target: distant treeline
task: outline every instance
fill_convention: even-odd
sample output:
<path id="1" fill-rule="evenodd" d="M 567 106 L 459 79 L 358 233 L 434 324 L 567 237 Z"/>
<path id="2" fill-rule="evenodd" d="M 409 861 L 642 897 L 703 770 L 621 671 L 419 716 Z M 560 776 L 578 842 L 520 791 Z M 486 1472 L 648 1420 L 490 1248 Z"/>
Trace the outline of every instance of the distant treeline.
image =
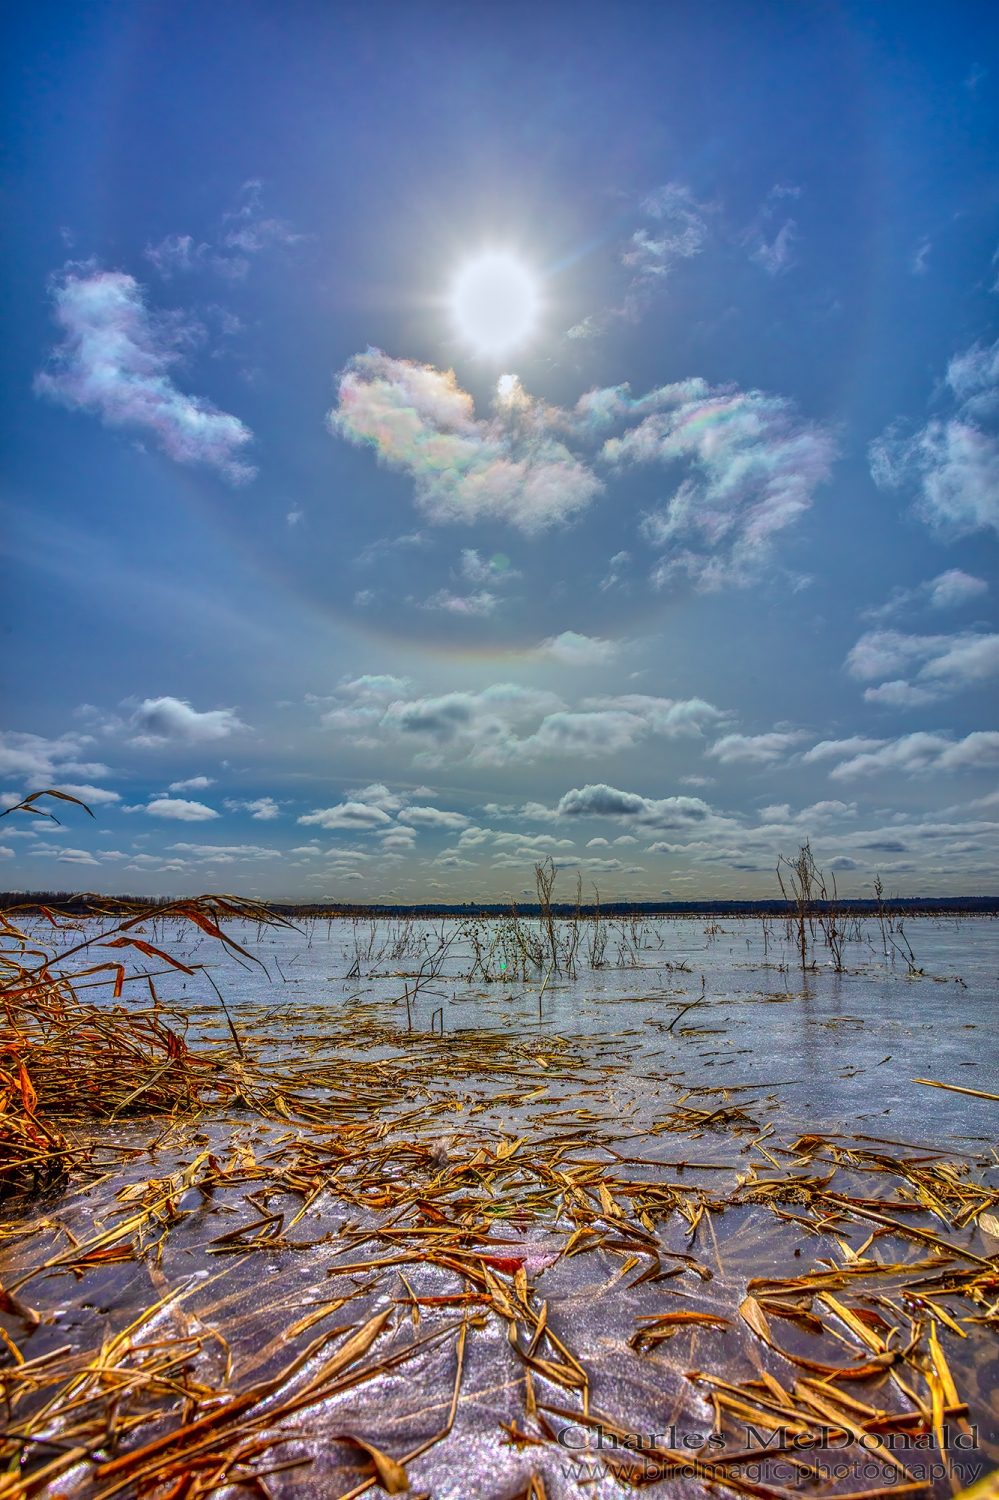
<path id="1" fill-rule="evenodd" d="M 551 903 L 552 915 L 567 918 L 679 916 L 683 917 L 790 917 L 799 911 L 793 900 L 705 900 L 685 901 L 611 901 L 594 904 Z M 537 918 L 542 914 L 538 903 L 432 903 L 411 905 L 261 902 L 273 914 L 293 919 L 487 917 L 508 916 L 514 908 L 522 917 Z M 853 916 L 891 912 L 907 916 L 999 914 L 999 896 L 959 896 L 951 897 L 885 897 L 881 900 L 840 898 L 834 902 L 812 901 L 808 909 L 815 914 L 831 910 Z M 70 916 L 169 905 L 177 898 L 123 895 L 105 896 L 92 893 L 32 891 L 0 893 L 0 910 L 39 910 L 44 907 Z"/>

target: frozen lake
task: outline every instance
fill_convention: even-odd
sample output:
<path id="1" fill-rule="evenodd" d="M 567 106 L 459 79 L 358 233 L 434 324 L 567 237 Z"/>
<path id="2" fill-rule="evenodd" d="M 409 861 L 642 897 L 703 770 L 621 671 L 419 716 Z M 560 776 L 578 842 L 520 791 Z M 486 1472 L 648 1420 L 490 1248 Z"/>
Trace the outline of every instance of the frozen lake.
<path id="1" fill-rule="evenodd" d="M 467 1033 L 477 1028 L 562 1037 L 584 1047 L 590 1037 L 605 1057 L 610 1043 L 623 1067 L 607 1102 L 614 1116 L 651 1122 L 658 1100 L 693 1090 L 727 1088 L 735 1096 L 780 1106 L 782 1128 L 854 1129 L 880 1135 L 934 1132 L 932 1138 L 987 1135 L 995 1117 L 991 1104 L 912 1083 L 920 1077 L 999 1094 L 999 922 L 989 918 L 908 920 L 901 947 L 883 943 L 877 922 L 866 921 L 844 949 L 839 973 L 821 943 L 809 948 L 809 967 L 803 970 L 782 921 L 763 926 L 760 920 L 658 920 L 611 924 L 602 968 L 587 968 L 587 940 L 580 944 L 575 977 L 546 969 L 484 984 L 482 966 L 469 978 L 476 954 L 459 922 L 309 922 L 296 931 L 231 928 L 232 935 L 264 966 L 241 965 L 206 938 L 192 943 L 185 932 L 170 950 L 207 967 L 236 1020 L 265 1027 L 293 1050 L 297 1034 L 324 1032 L 340 1047 L 349 1042 L 350 1018 L 359 1004 L 380 1006 L 399 1023 L 409 992 L 409 1019 L 416 1032 Z M 217 1033 L 218 1004 L 208 982 L 163 979 L 160 995 L 205 1005 L 195 1023 L 206 1034 Z M 500 973 L 496 955 L 485 972 Z M 425 960 L 447 948 L 440 963 Z"/>
<path id="2" fill-rule="evenodd" d="M 996 983 L 999 927 L 992 919 L 917 919 L 889 932 L 867 920 L 830 944 L 809 938 L 804 969 L 794 930 L 750 919 L 538 923 L 437 921 L 308 921 L 291 928 L 226 925 L 244 957 L 172 921 L 147 922 L 140 935 L 195 970 L 189 975 L 138 953 L 118 1004 L 174 1029 L 241 1092 L 224 1104 L 144 1117 L 139 1103 L 75 1131 L 94 1150 L 90 1166 L 58 1193 L 6 1212 L 1 1282 L 38 1309 L 38 1325 L 7 1316 L 7 1333 L 52 1384 L 24 1401 L 23 1431 L 71 1455 L 44 1494 L 96 1500 L 114 1412 L 158 1350 L 177 1350 L 173 1382 L 137 1401 L 133 1446 L 176 1430 L 182 1415 L 220 1411 L 230 1397 L 251 1402 L 249 1426 L 234 1419 L 217 1453 L 252 1454 L 272 1500 L 359 1496 L 373 1482 L 358 1438 L 403 1462 L 415 1493 L 447 1500 L 619 1496 L 622 1481 L 586 1424 L 593 1414 L 623 1433 L 674 1433 L 701 1452 L 711 1430 L 736 1467 L 638 1478 L 656 1494 L 733 1493 L 791 1500 L 804 1479 L 737 1467 L 746 1423 L 861 1421 L 863 1432 L 929 1430 L 938 1407 L 958 1432 L 979 1424 L 978 1470 L 999 1464 L 999 1368 L 995 1340 L 999 1286 L 999 1101 L 918 1084 L 916 1078 L 999 1095 Z M 824 1494 L 882 1493 L 903 1481 L 890 1462 L 871 1477 L 855 1454 Z M 142 1479 L 107 1494 L 166 1496 L 187 1460 L 177 1460 L 159 1488 Z M 944 1500 L 951 1488 L 939 1463 L 920 1491 Z M 78 997 L 106 1008 L 110 991 L 82 981 Z M 342 1374 L 344 1339 L 372 1338 Z M 71 1456 L 81 1431 L 97 1457 Z"/>

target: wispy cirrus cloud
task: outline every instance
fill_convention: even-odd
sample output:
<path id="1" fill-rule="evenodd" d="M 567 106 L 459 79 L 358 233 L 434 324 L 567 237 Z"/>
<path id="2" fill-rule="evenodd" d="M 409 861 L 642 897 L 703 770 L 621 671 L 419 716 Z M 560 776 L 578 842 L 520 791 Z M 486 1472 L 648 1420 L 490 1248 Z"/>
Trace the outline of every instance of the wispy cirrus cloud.
<path id="1" fill-rule="evenodd" d="M 750 254 L 750 259 L 761 265 L 769 275 L 774 276 L 790 269 L 796 262 L 793 246 L 798 237 L 797 223 L 789 217 L 769 244 L 762 236 Z"/>
<path id="2" fill-rule="evenodd" d="M 510 559 L 504 554 L 498 553 L 487 559 L 482 557 L 476 549 L 464 548 L 461 553 L 461 558 L 458 572 L 462 578 L 473 584 L 488 584 L 492 586 L 509 585 L 520 579 L 523 575 L 516 569 L 511 567 Z"/>
<path id="3" fill-rule="evenodd" d="M 750 259 L 773 277 L 788 271 L 796 262 L 794 246 L 799 237 L 798 227 L 794 218 L 787 218 L 775 233 L 774 226 L 782 211 L 780 207 L 787 199 L 794 200 L 800 198 L 802 190 L 798 187 L 778 184 L 769 192 L 754 221 L 741 235 L 741 242 L 748 250 Z"/>
<path id="4" fill-rule="evenodd" d="M 102 271 L 89 267 L 67 267 L 52 285 L 56 319 L 64 331 L 63 342 L 52 352 L 48 367 L 35 377 L 35 392 L 68 407 L 93 413 L 111 427 L 131 427 L 153 433 L 163 451 L 178 463 L 208 465 L 233 484 L 246 483 L 257 471 L 239 456 L 252 439 L 252 432 L 236 417 L 222 411 L 205 398 L 187 395 L 174 384 L 170 372 L 181 357 L 180 346 L 191 341 L 191 327 L 178 318 L 151 313 L 136 279 L 122 272 Z"/>
<path id="5" fill-rule="evenodd" d="M 999 438 L 995 429 L 999 410 L 999 341 L 988 348 L 978 343 L 949 362 L 945 379 L 954 413 L 948 417 L 937 417 L 913 434 L 895 422 L 869 448 L 872 477 L 881 488 L 914 490 L 916 514 L 944 536 L 959 537 L 987 528 L 999 528 Z"/>
<path id="6" fill-rule="evenodd" d="M 147 244 L 144 254 L 164 280 L 170 280 L 176 275 L 192 271 L 203 259 L 209 247 L 205 245 L 197 245 L 191 235 L 168 234 L 157 245 Z"/>
<path id="7" fill-rule="evenodd" d="M 865 690 L 865 700 L 885 707 L 903 709 L 920 707 L 984 683 L 999 674 L 999 635 L 968 632 L 949 635 L 918 635 L 892 631 L 873 631 L 862 636 L 848 654 L 845 664 L 847 671 L 857 680 L 871 682 L 880 677 L 886 680 Z"/>
<path id="8" fill-rule="evenodd" d="M 276 245 L 291 245 L 301 242 L 306 236 L 294 230 L 287 222 L 265 212 L 263 205 L 263 185 L 260 179 L 250 179 L 242 186 L 236 206 L 223 215 L 223 230 L 219 241 L 224 248 L 248 254 L 257 254 Z"/>
<path id="9" fill-rule="evenodd" d="M 630 465 L 655 463 L 677 471 L 678 486 L 664 509 L 646 517 L 642 534 L 660 554 L 652 576 L 658 588 L 682 575 L 704 590 L 750 583 L 769 560 L 775 539 L 810 506 L 813 489 L 828 476 L 834 452 L 833 436 L 823 427 L 800 420 L 785 397 L 715 388 L 696 377 L 633 399 L 626 385 L 589 392 L 572 411 L 550 406 L 526 394 L 515 375 L 500 378 L 491 419 L 476 419 L 472 398 L 458 387 L 454 374 L 371 350 L 352 359 L 339 377 L 338 404 L 328 418 L 333 433 L 355 443 L 372 445 L 382 461 L 414 478 L 417 506 L 435 523 L 500 519 L 531 535 L 578 517 L 605 487 L 605 476 L 620 474 Z"/>
<path id="10" fill-rule="evenodd" d="M 584 317 L 566 331 L 565 338 L 573 343 L 590 341 L 602 337 L 612 324 L 637 322 L 666 287 L 673 269 L 681 262 L 690 260 L 703 252 L 710 238 L 709 220 L 720 205 L 699 202 L 687 184 L 673 181 L 653 190 L 640 199 L 628 216 L 637 226 L 618 247 L 619 262 L 628 277 L 620 305 L 607 307 Z M 570 264 L 575 257 L 571 256 L 562 265 Z"/>
<path id="11" fill-rule="evenodd" d="M 295 232 L 288 223 L 264 211 L 261 181 L 252 178 L 243 185 L 234 207 L 223 215 L 221 229 L 212 242 L 196 242 L 191 234 L 168 234 L 157 245 L 147 244 L 144 254 L 164 280 L 199 270 L 211 270 L 230 281 L 243 281 L 249 270 L 251 257 L 276 246 L 290 246 L 301 242 L 306 236 Z"/>
<path id="12" fill-rule="evenodd" d="M 940 611 L 961 608 L 987 594 L 989 587 L 985 580 L 969 574 L 960 569 L 949 569 L 932 579 L 923 581 L 914 588 L 895 588 L 886 603 L 863 611 L 860 618 L 874 622 L 888 619 L 905 612 L 927 607 Z"/>
<path id="13" fill-rule="evenodd" d="M 688 186 L 672 181 L 647 195 L 639 205 L 639 214 L 648 222 L 634 232 L 621 251 L 621 261 L 634 277 L 626 304 L 626 312 L 633 315 L 640 310 L 640 298 L 636 299 L 636 292 L 648 292 L 649 286 L 661 284 L 677 261 L 693 258 L 704 250 L 709 234 L 706 218 L 713 206 L 698 203 Z"/>

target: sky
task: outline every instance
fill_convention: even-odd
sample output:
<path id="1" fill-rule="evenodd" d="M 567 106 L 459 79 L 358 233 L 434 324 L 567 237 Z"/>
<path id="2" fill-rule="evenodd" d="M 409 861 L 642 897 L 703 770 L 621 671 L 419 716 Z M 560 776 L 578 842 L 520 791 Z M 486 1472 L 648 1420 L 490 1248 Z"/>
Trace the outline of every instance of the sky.
<path id="1" fill-rule="evenodd" d="M 776 896 L 775 864 L 806 841 L 840 894 L 982 894 L 996 892 L 999 418 L 996 18 L 992 4 L 814 0 L 682 3 L 262 3 L 47 3 L 6 10 L 4 48 L 2 451 L 3 806 L 53 787 L 88 803 L 0 819 L 0 880 L 6 888 L 173 894 L 219 889 L 276 899 L 410 902 L 526 899 L 539 859 L 558 865 L 557 895 L 646 900 Z"/>

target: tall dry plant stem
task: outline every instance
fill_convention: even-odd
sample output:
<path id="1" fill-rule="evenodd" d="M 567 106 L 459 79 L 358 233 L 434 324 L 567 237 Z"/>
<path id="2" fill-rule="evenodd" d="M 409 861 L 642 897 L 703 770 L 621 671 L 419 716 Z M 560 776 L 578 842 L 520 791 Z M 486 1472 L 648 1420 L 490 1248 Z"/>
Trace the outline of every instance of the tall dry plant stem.
<path id="1" fill-rule="evenodd" d="M 535 864 L 536 884 L 542 923 L 547 938 L 550 955 L 550 968 L 559 973 L 559 956 L 554 914 L 551 901 L 553 890 L 557 876 L 557 868 L 551 856 L 547 856 L 544 860 Z"/>

